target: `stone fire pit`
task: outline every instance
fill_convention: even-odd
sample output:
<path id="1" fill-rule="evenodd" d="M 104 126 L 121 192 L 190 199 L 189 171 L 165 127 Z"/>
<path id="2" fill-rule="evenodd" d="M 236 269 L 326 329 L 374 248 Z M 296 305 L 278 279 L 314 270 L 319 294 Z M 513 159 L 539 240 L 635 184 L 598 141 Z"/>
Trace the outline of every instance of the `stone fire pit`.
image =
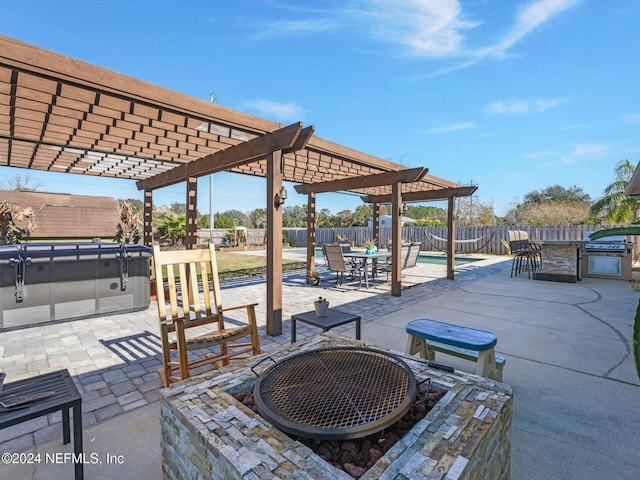
<path id="1" fill-rule="evenodd" d="M 349 480 L 351 476 L 327 463 L 304 445 L 292 439 L 232 397 L 238 391 L 252 387 L 257 378 L 250 368 L 267 355 L 277 360 L 305 350 L 338 346 L 366 345 L 359 341 L 325 332 L 318 336 L 258 357 L 246 363 L 236 363 L 217 372 L 209 372 L 164 389 L 161 407 L 163 472 L 164 478 L 268 479 L 277 478 Z M 509 386 L 488 379 L 460 372 L 449 374 L 428 368 L 427 364 L 415 358 L 394 351 L 409 365 L 418 380 L 430 377 L 434 386 L 448 391 L 435 407 L 363 475 L 362 479 L 508 479 L 510 474 L 510 430 L 512 414 L 512 395 Z M 272 363 L 264 361 L 265 369 Z"/>

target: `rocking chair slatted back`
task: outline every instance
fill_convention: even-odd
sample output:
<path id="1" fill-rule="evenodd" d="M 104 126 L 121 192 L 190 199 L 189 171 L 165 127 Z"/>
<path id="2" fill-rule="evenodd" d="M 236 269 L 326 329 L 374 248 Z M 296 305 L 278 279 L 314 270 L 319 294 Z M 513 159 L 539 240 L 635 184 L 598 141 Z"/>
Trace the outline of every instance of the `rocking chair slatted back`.
<path id="1" fill-rule="evenodd" d="M 230 360 L 236 360 L 260 353 L 259 341 L 255 313 L 255 303 L 227 308 L 222 307 L 221 294 L 214 246 L 198 250 L 162 251 L 156 245 L 153 250 L 156 279 L 158 283 L 158 310 L 163 351 L 163 367 L 158 370 L 165 388 L 172 382 L 190 377 L 190 369 L 206 364 L 227 365 Z M 224 311 L 246 309 L 247 325 L 229 327 L 225 326 Z M 209 348 L 203 358 L 193 361 L 188 361 L 187 350 L 195 350 Z M 178 361 L 172 361 L 171 351 L 177 351 Z M 250 336 L 250 341 L 242 343 L 237 340 Z M 189 335 L 194 327 L 201 327 L 195 334 Z M 241 323 L 234 319 L 234 324 Z"/>

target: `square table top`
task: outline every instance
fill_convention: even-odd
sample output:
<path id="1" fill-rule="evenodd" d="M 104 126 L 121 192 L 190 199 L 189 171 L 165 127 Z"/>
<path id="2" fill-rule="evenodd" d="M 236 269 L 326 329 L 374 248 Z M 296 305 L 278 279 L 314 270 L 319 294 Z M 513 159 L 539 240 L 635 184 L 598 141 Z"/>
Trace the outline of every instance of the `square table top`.
<path id="1" fill-rule="evenodd" d="M 0 399 L 5 399 L 9 396 L 31 394 L 52 391 L 56 392 L 53 396 L 32 402 L 25 408 L 18 408 L 8 409 L 0 408 L 0 429 L 34 418 L 66 408 L 81 404 L 82 398 L 69 374 L 68 369 L 57 371 L 9 383 L 4 385 Z"/>
<path id="2" fill-rule="evenodd" d="M 322 328 L 330 328 L 361 319 L 361 316 L 329 308 L 326 317 L 317 317 L 314 310 L 292 315 L 291 318 L 297 321 L 301 321 Z"/>

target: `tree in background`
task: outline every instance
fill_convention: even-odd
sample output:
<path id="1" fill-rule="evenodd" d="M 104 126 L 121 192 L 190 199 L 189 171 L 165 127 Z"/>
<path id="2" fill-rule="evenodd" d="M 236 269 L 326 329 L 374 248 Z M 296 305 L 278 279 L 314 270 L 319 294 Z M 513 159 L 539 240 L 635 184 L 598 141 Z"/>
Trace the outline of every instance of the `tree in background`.
<path id="1" fill-rule="evenodd" d="M 539 191 L 532 191 L 525 195 L 523 202 L 512 207 L 505 215 L 501 222 L 507 225 L 547 225 L 570 224 L 580 224 L 587 221 L 591 198 L 580 187 L 572 186 L 567 189 L 559 185 L 554 185 Z"/>
<path id="2" fill-rule="evenodd" d="M 174 213 L 159 215 L 156 221 L 156 227 L 161 238 L 163 239 L 171 245 L 182 245 L 186 236 L 186 215 Z"/>
<path id="3" fill-rule="evenodd" d="M 372 219 L 373 213 L 373 206 L 370 204 L 364 204 L 358 206 L 355 210 L 352 215 L 352 226 L 368 226 L 368 222 Z"/>
<path id="4" fill-rule="evenodd" d="M 473 196 L 468 197 L 460 197 L 456 199 L 455 206 L 455 212 L 456 224 L 462 226 L 496 225 L 496 219 L 492 205 L 483 204 L 478 199 Z"/>
<path id="5" fill-rule="evenodd" d="M 521 213 L 521 218 L 524 224 L 540 226 L 581 224 L 586 222 L 589 216 L 589 205 L 585 203 L 557 202 L 550 203 L 528 204 Z"/>
<path id="6" fill-rule="evenodd" d="M 8 181 L 1 184 L 2 189 L 8 190 L 25 191 L 29 191 L 33 192 L 38 190 L 37 189 L 41 187 L 41 183 L 38 181 L 32 181 L 30 173 L 26 173 L 24 176 L 20 175 L 16 175 L 13 179 Z"/>
<path id="7" fill-rule="evenodd" d="M 143 204 L 142 200 L 132 198 L 128 198 L 126 199 L 117 199 L 119 205 L 120 205 L 121 208 L 124 202 L 128 202 L 130 207 L 132 210 L 134 214 L 136 214 L 143 211 Z"/>
<path id="8" fill-rule="evenodd" d="M 186 203 L 175 202 L 171 204 L 169 208 L 171 212 L 177 214 L 182 215 L 186 215 Z"/>
<path id="9" fill-rule="evenodd" d="M 307 221 L 307 212 L 306 207 L 297 205 L 293 206 L 285 206 L 283 209 L 283 227 L 288 228 L 302 228 L 306 227 Z"/>
<path id="10" fill-rule="evenodd" d="M 0 201 L 0 245 L 19 243 L 24 239 L 30 235 L 31 231 L 37 228 L 34 213 L 31 207 L 22 208 L 15 204 L 4 201 Z M 28 222 L 27 227 L 23 228 L 18 227 L 17 223 L 25 220 Z"/>
<path id="11" fill-rule="evenodd" d="M 404 226 L 430 227 L 438 227 L 445 226 L 447 223 L 439 219 L 432 219 L 422 218 L 413 222 L 409 222 L 404 224 Z"/>
<path id="12" fill-rule="evenodd" d="M 316 216 L 316 222 L 317 228 L 331 228 L 337 226 L 337 221 L 335 217 L 331 215 L 330 211 L 325 208 L 319 211 Z"/>
<path id="13" fill-rule="evenodd" d="M 254 210 L 248 214 L 248 228 L 266 228 L 267 220 L 266 213 L 266 209 L 262 208 L 259 208 Z"/>
<path id="14" fill-rule="evenodd" d="M 406 216 L 414 219 L 418 222 L 425 224 L 425 226 L 438 226 L 446 224 L 447 213 L 445 209 L 437 207 L 430 206 L 407 204 Z"/>
<path id="15" fill-rule="evenodd" d="M 640 199 L 637 197 L 629 197 L 625 196 L 624 191 L 634 172 L 635 168 L 627 159 L 616 164 L 615 171 L 616 178 L 614 182 L 605 188 L 603 197 L 596 201 L 591 207 L 590 213 L 594 216 L 598 216 L 606 213 L 605 219 L 609 224 L 614 223 L 619 223 L 634 222 L 638 217 L 638 208 L 640 204 Z"/>
<path id="16" fill-rule="evenodd" d="M 572 186 L 567 189 L 557 184 L 538 191 L 533 191 L 525 195 L 523 202 L 526 205 L 531 204 L 556 203 L 563 203 L 590 204 L 591 200 L 590 196 L 584 192 L 582 188 L 576 186 Z"/>
<path id="17" fill-rule="evenodd" d="M 230 229 L 235 228 L 235 219 L 225 214 L 217 213 L 214 217 L 214 228 L 226 229 Z"/>
<path id="18" fill-rule="evenodd" d="M 133 205 L 129 200 L 119 201 L 120 218 L 120 222 L 117 227 L 117 231 L 115 237 L 117 242 L 122 243 L 130 243 L 137 244 L 140 240 L 142 236 L 143 222 L 142 213 L 141 209 L 135 212 Z"/>
<path id="19" fill-rule="evenodd" d="M 353 215 L 351 211 L 351 210 L 346 209 L 337 213 L 336 218 L 338 227 L 348 227 L 352 226 L 352 221 Z"/>
<path id="20" fill-rule="evenodd" d="M 234 226 L 247 226 L 248 222 L 247 214 L 239 210 L 235 209 L 231 209 L 215 215 L 223 215 L 234 219 Z M 216 223 L 214 219 L 215 224 Z"/>

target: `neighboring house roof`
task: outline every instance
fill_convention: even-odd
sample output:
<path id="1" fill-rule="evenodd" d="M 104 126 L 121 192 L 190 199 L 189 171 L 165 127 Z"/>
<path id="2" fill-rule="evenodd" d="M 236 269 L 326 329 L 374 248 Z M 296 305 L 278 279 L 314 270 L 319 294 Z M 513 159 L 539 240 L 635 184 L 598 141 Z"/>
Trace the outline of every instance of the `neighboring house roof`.
<path id="1" fill-rule="evenodd" d="M 10 190 L 0 190 L 0 200 L 15 204 L 22 208 L 31 207 L 34 213 L 37 228 L 31 232 L 30 239 L 45 238 L 75 238 L 114 237 L 117 231 L 117 226 L 120 222 L 118 202 L 115 198 L 55 193 L 33 192 Z M 17 224 L 21 227 L 26 227 L 26 222 Z"/>

